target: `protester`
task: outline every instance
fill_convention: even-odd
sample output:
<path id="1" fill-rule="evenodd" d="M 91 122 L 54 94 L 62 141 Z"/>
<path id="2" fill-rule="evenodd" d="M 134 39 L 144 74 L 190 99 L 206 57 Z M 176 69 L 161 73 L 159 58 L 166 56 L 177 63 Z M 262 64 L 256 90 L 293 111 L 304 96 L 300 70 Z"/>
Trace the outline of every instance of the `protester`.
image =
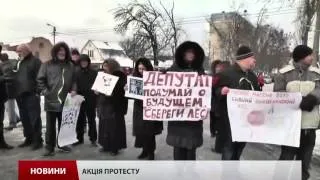
<path id="1" fill-rule="evenodd" d="M 4 64 L 0 63 L 0 149 L 8 149 L 8 150 L 13 148 L 13 147 L 7 144 L 4 138 L 4 123 L 3 125 L 4 118 L 5 108 L 4 104 L 7 99 L 7 94 L 5 84 L 5 80 L 6 82 L 4 75 L 3 77 L 2 65 Z"/>
<path id="2" fill-rule="evenodd" d="M 80 71 L 78 71 L 76 79 L 77 86 L 77 90 L 78 94 L 84 96 L 85 100 L 82 104 L 80 110 L 79 116 L 76 129 L 78 142 L 73 145 L 79 145 L 84 143 L 84 129 L 85 125 L 84 125 L 87 121 L 88 119 L 89 129 L 88 134 L 92 145 L 97 146 L 96 142 L 97 140 L 96 118 L 96 109 L 97 97 L 93 90 L 91 90 L 92 87 L 95 81 L 97 75 L 97 71 L 93 70 L 91 67 L 91 61 L 88 55 L 82 54 L 80 57 L 79 61 L 80 67 Z"/>
<path id="3" fill-rule="evenodd" d="M 79 70 L 80 68 L 79 69 L 80 64 L 80 60 L 79 62 L 80 58 L 80 54 L 78 50 L 76 49 L 72 49 L 71 52 L 71 57 L 72 61 L 71 61 Z"/>
<path id="4" fill-rule="evenodd" d="M 113 75 L 119 77 L 111 96 L 106 96 L 102 94 L 99 94 L 98 102 L 99 122 L 99 131 L 98 142 L 102 147 L 100 151 L 103 152 L 110 152 L 114 156 L 119 154 L 119 150 L 127 148 L 126 141 L 126 136 L 125 117 L 124 117 L 127 112 L 128 106 L 128 100 L 124 97 L 125 93 L 124 88 L 126 84 L 126 75 L 120 71 L 120 65 L 115 59 L 109 59 L 103 62 L 103 69 L 105 73 Z"/>
<path id="5" fill-rule="evenodd" d="M 1 58 L 2 64 L 1 69 L 3 73 L 3 75 L 6 81 L 5 82 L 5 86 L 8 98 L 8 99 L 5 105 L 8 112 L 9 124 L 9 126 L 5 128 L 5 129 L 10 131 L 14 129 L 12 128 L 16 128 L 16 124 L 20 121 L 19 117 L 16 112 L 15 109 L 15 104 L 16 92 L 17 88 L 16 85 L 17 85 L 16 81 L 15 74 L 13 71 L 16 61 L 14 60 L 9 60 L 9 58 L 7 54 L 1 54 Z"/>
<path id="6" fill-rule="evenodd" d="M 196 160 L 196 149 L 203 144 L 203 121 L 184 121 L 178 120 L 180 121 L 172 121 L 168 123 L 168 127 L 167 144 L 174 147 L 174 160 Z M 186 41 L 179 46 L 176 51 L 175 56 L 175 61 L 171 68 L 167 71 L 184 72 L 197 72 L 200 74 L 204 74 L 203 64 L 205 56 L 204 51 L 199 44 L 190 41 Z"/>
<path id="7" fill-rule="evenodd" d="M 210 128 L 211 132 L 215 132 L 215 138 L 216 136 L 214 147 L 212 150 L 217 153 L 222 153 L 223 142 L 223 138 L 221 138 L 221 136 L 219 132 L 219 128 L 221 123 L 220 114 L 221 111 L 220 106 L 220 97 L 216 95 L 215 86 L 213 86 L 212 89 L 212 94 L 210 118 Z M 213 71 L 214 72 L 213 77 L 213 81 L 217 80 L 218 79 L 219 73 L 221 73 L 225 70 L 230 67 L 230 65 L 229 61 L 218 61 L 218 63 L 214 66 Z"/>
<path id="8" fill-rule="evenodd" d="M 44 156 L 52 156 L 55 154 L 56 136 L 56 120 L 58 120 L 58 131 L 61 125 L 63 105 L 68 93 L 71 92 L 72 96 L 76 94 L 75 74 L 75 70 L 71 60 L 69 48 L 67 44 L 63 42 L 60 42 L 53 47 L 51 52 L 52 60 L 45 63 L 41 66 L 38 76 L 38 87 L 41 94 L 45 96 L 45 101 L 44 108 L 46 112 L 46 151 Z M 64 151 L 69 152 L 72 150 L 68 147 L 58 147 Z"/>
<path id="9" fill-rule="evenodd" d="M 134 104 L 133 117 L 133 134 L 136 138 L 135 143 L 135 147 L 139 148 L 143 148 L 141 153 L 138 157 L 138 159 L 142 159 L 146 158 L 149 160 L 154 160 L 155 157 L 154 152 L 156 148 L 156 141 L 155 136 L 162 133 L 163 127 L 163 123 L 160 121 L 147 121 L 143 119 L 143 101 L 141 100 L 135 100 Z M 143 77 L 143 71 L 153 71 L 153 67 L 149 59 L 143 58 L 141 58 L 137 60 L 134 71 L 133 76 L 138 77 Z"/>
<path id="10" fill-rule="evenodd" d="M 238 50 L 236 54 L 236 63 L 231 66 L 230 68 L 219 74 L 215 81 L 214 85 L 216 88 L 216 94 L 220 100 L 219 104 L 220 104 L 219 110 L 220 114 L 220 122 L 219 132 L 221 136 L 223 144 L 222 160 L 239 160 L 243 150 L 246 144 L 245 142 L 232 142 L 230 123 L 228 116 L 227 99 L 226 97 L 229 92 L 229 89 L 234 89 L 249 90 L 260 91 L 261 89 L 258 83 L 257 77 L 252 71 L 256 64 L 254 54 L 249 47 L 245 46 L 241 46 Z"/>
<path id="11" fill-rule="evenodd" d="M 217 133 L 216 128 L 216 119 L 214 115 L 214 107 L 215 95 L 213 87 L 212 88 L 211 104 L 210 117 L 210 131 L 212 139 L 214 137 L 215 137 Z M 222 65 L 221 66 L 222 61 L 220 60 L 216 60 L 211 63 L 211 72 L 214 80 L 215 75 L 220 71 L 221 71 Z"/>
<path id="12" fill-rule="evenodd" d="M 263 88 L 264 84 L 264 78 L 263 73 L 259 73 L 258 76 L 258 82 L 261 89 Z"/>
<path id="13" fill-rule="evenodd" d="M 30 47 L 26 44 L 22 44 L 17 47 L 17 52 L 20 59 L 15 67 L 14 72 L 16 72 L 17 90 L 17 103 L 19 108 L 20 116 L 24 130 L 25 141 L 18 147 L 26 147 L 32 145 L 32 149 L 36 150 L 42 147 L 43 143 L 42 136 L 42 125 L 40 113 L 41 113 L 40 102 L 40 98 L 37 94 L 37 82 L 36 80 L 39 69 L 41 65 L 41 61 L 37 58 L 33 56 Z"/>
<path id="14" fill-rule="evenodd" d="M 320 69 L 311 66 L 313 62 L 313 50 L 307 46 L 303 45 L 298 45 L 294 50 L 292 54 L 293 62 L 285 67 L 278 72 L 280 72 L 279 76 L 275 77 L 274 90 L 276 92 L 300 92 L 303 96 L 302 103 L 301 101 L 300 108 L 302 111 L 302 119 L 300 141 L 300 147 L 298 148 L 294 147 L 282 146 L 281 151 L 280 160 L 294 160 L 294 159 L 302 161 L 302 179 L 307 180 L 310 176 L 309 169 L 313 151 L 315 144 L 316 134 L 316 130 L 319 126 L 320 115 L 319 111 L 320 93 Z"/>

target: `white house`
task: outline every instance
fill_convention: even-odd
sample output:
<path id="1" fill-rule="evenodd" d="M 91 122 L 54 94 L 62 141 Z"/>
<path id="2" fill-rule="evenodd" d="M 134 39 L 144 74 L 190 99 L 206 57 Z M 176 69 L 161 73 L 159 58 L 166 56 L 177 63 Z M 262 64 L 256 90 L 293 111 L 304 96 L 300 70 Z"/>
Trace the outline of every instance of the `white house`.
<path id="1" fill-rule="evenodd" d="M 99 64 L 103 63 L 103 61 L 109 58 L 112 58 L 119 62 L 119 63 L 121 67 L 128 67 L 132 68 L 134 64 L 134 61 L 129 58 L 125 53 L 123 49 L 117 44 L 109 43 L 101 41 L 88 40 L 86 44 L 84 46 L 81 51 L 82 54 L 87 54 L 91 59 L 93 64 Z"/>

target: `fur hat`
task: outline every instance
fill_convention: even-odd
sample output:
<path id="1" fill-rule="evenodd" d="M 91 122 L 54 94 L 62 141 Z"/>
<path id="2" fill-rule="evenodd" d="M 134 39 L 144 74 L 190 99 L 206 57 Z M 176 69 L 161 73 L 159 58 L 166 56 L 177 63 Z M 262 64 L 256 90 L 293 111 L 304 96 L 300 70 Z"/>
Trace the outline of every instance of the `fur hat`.
<path id="1" fill-rule="evenodd" d="M 305 45 L 300 45 L 296 47 L 295 47 L 294 51 L 293 49 L 292 57 L 295 62 L 297 62 L 312 54 L 313 52 L 313 50 L 309 47 Z"/>
<path id="2" fill-rule="evenodd" d="M 246 46 L 241 46 L 237 51 L 236 56 L 236 60 L 241 60 L 254 56 L 254 54 L 250 48 Z"/>
<path id="3" fill-rule="evenodd" d="M 203 69 L 203 63 L 205 58 L 205 54 L 203 49 L 198 43 L 190 41 L 185 41 L 177 47 L 175 55 L 175 63 L 178 67 L 183 68 L 187 68 L 188 66 L 184 60 L 185 53 L 189 50 L 193 50 L 195 55 L 195 60 L 192 62 L 191 67 L 196 70 Z"/>

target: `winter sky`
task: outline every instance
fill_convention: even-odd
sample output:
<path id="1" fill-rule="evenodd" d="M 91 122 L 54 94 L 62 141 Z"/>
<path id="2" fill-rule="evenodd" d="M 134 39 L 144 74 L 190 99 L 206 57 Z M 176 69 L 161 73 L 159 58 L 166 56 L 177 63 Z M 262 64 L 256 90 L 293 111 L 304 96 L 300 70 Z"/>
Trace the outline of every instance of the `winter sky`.
<path id="1" fill-rule="evenodd" d="M 22 40 L 34 36 L 49 36 L 52 29 L 45 24 L 49 23 L 55 25 L 59 34 L 60 38 L 67 37 L 83 39 L 91 39 L 115 42 L 121 40 L 121 36 L 115 34 L 112 30 L 115 24 L 113 19 L 112 10 L 118 6 L 131 1 L 129 0 L 0 0 L 1 4 L 0 17 L 0 42 L 13 42 Z M 186 33 L 185 39 L 196 41 L 206 46 L 209 29 L 204 17 L 211 14 L 231 11 L 238 9 L 242 13 L 244 9 L 248 11 L 248 17 L 254 24 L 257 18 L 257 14 L 264 5 L 263 0 L 174 0 L 176 18 L 180 20 L 185 20 L 194 19 L 188 24 L 184 24 L 183 28 Z M 295 26 L 293 22 L 296 16 L 296 6 L 291 4 L 272 3 L 264 6 L 268 8 L 268 18 L 266 22 L 278 27 L 282 28 L 287 32 L 295 32 Z M 170 6 L 173 0 L 161 0 L 164 4 Z M 151 0 L 154 4 L 159 5 L 159 0 Z"/>

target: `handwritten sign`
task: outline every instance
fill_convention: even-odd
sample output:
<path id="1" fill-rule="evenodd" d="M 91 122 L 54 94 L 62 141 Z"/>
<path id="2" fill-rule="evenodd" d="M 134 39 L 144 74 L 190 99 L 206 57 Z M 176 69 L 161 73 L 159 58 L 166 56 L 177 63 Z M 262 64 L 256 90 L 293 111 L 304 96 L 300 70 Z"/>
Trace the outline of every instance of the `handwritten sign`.
<path id="1" fill-rule="evenodd" d="M 77 122 L 80 110 L 81 104 L 84 100 L 83 96 L 77 95 L 73 97 L 72 98 L 70 94 L 68 94 L 63 108 L 61 125 L 58 137 L 58 143 L 60 147 L 61 147 L 72 144 L 78 141 L 77 139 L 76 130 Z"/>
<path id="2" fill-rule="evenodd" d="M 112 95 L 113 90 L 119 78 L 120 77 L 115 76 L 102 72 L 98 72 L 98 74 L 92 87 L 92 90 L 99 92 L 108 96 Z"/>
<path id="3" fill-rule="evenodd" d="M 165 73 L 157 72 L 144 72 L 143 79 L 144 83 L 143 116 L 145 120 L 170 121 L 197 121 L 206 119 L 211 105 L 211 94 L 212 80 L 210 76 L 202 75 L 198 75 L 198 73 L 170 72 Z"/>
<path id="4" fill-rule="evenodd" d="M 290 146 L 295 147 L 299 147 L 300 142 L 301 120 L 301 111 L 299 107 L 302 97 L 300 93 L 269 92 L 246 91 L 242 90 L 236 90 L 232 89 L 229 93 L 227 99 L 228 112 L 232 134 L 232 140 L 240 142 L 248 142 L 265 143 Z"/>
<path id="5" fill-rule="evenodd" d="M 142 100 L 143 98 L 143 79 L 138 77 L 128 76 L 127 77 L 127 84 L 128 88 L 127 88 L 125 96 L 131 98 L 138 99 Z"/>

